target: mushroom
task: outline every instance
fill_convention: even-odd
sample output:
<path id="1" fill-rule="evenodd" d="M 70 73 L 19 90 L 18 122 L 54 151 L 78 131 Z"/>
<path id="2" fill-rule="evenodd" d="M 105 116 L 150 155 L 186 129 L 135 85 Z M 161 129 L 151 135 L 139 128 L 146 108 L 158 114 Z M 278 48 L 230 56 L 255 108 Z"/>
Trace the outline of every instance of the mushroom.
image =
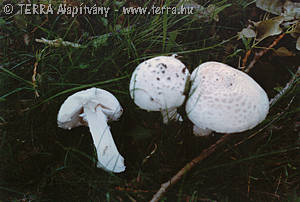
<path id="1" fill-rule="evenodd" d="M 117 121 L 123 111 L 122 107 L 116 98 L 110 92 L 97 88 L 91 88 L 86 90 L 80 91 L 72 95 L 66 99 L 60 108 L 57 119 L 58 127 L 66 129 L 71 129 L 78 126 L 88 126 L 92 136 L 93 141 L 97 151 L 97 155 L 98 159 L 97 166 L 107 171 L 119 173 L 125 170 L 124 159 L 119 153 L 114 141 L 107 122 L 109 120 Z"/>
<path id="2" fill-rule="evenodd" d="M 225 64 L 217 62 L 205 62 L 197 67 L 193 72 L 191 76 L 192 85 L 190 90 L 189 97 L 186 104 L 186 110 L 188 118 L 194 123 L 194 135 L 206 135 L 213 131 L 221 133 L 235 133 L 245 131 L 254 127 L 265 119 L 269 109 L 269 101 L 266 92 L 250 77 L 246 74 Z"/>
<path id="3" fill-rule="evenodd" d="M 163 121 L 166 125 L 169 120 L 175 119 L 176 120 L 182 121 L 181 116 L 177 112 L 177 108 L 182 105 L 185 99 L 184 93 L 186 84 L 188 82 L 190 74 L 187 68 L 182 62 L 175 58 L 176 54 L 171 56 L 160 56 L 152 58 L 143 62 L 137 66 L 132 75 L 130 83 L 130 96 L 134 101 L 136 105 L 145 110 L 150 111 L 160 111 L 163 117 Z"/>

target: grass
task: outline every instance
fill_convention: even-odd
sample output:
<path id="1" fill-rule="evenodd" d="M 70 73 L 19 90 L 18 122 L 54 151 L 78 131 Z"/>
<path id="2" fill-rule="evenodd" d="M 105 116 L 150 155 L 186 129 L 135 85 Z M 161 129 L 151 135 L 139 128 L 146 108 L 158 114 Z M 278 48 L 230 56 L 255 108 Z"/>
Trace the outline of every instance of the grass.
<path id="1" fill-rule="evenodd" d="M 166 126 L 162 124 L 160 113 L 148 112 L 138 109 L 130 98 L 128 88 L 131 74 L 137 65 L 146 59 L 159 55 L 179 54 L 182 62 L 186 64 L 190 72 L 202 62 L 215 60 L 237 67 L 247 50 L 242 41 L 236 38 L 237 32 L 247 25 L 250 14 L 256 12 L 250 19 L 256 21 L 263 18 L 264 12 L 256 8 L 252 1 L 230 0 L 226 1 L 196 1 L 202 5 L 220 2 L 219 23 L 212 20 L 205 22 L 187 15 L 122 15 L 120 6 L 147 5 L 151 3 L 145 1 L 131 2 L 119 2 L 115 1 L 96 4 L 109 6 L 112 10 L 107 18 L 100 15 L 79 15 L 74 17 L 63 15 L 5 15 L 0 12 L 0 87 L 0 159 L 0 200 L 8 201 L 148 201 L 159 188 L 161 183 L 165 182 L 188 162 L 216 141 L 223 134 L 217 134 L 209 137 L 197 138 L 192 135 L 192 125 L 184 115 L 184 123 L 171 123 Z M 300 201 L 300 158 L 299 113 L 299 78 L 296 78 L 289 89 L 271 109 L 265 121 L 252 130 L 234 135 L 230 141 L 189 173 L 164 196 L 163 201 Z M 121 174 L 111 174 L 95 167 L 95 158 L 90 135 L 87 128 L 81 127 L 69 131 L 58 128 L 56 123 L 57 113 L 62 102 L 73 93 L 93 86 L 105 89 L 115 94 L 124 109 L 124 113 L 119 121 L 110 124 L 115 141 L 121 153 L 125 158 L 126 172 Z M 277 47 L 284 46 L 297 54 L 291 57 L 279 57 L 269 53 L 261 59 L 249 74 L 264 88 L 270 98 L 278 94 L 276 90 L 285 86 L 299 64 L 299 53 L 295 49 L 295 39 L 288 36 L 281 40 Z M 34 41 L 43 37 L 49 39 L 63 38 L 63 40 L 82 44 L 82 48 L 64 47 L 52 47 Z M 154 4 L 175 5 L 175 1 L 162 1 Z M 268 46 L 275 38 L 269 37 L 262 45 Z M 35 83 L 32 80 L 35 64 L 36 68 Z M 83 1 L 90 5 L 94 5 L 94 0 Z M 184 113 L 184 107 L 178 110 Z"/>

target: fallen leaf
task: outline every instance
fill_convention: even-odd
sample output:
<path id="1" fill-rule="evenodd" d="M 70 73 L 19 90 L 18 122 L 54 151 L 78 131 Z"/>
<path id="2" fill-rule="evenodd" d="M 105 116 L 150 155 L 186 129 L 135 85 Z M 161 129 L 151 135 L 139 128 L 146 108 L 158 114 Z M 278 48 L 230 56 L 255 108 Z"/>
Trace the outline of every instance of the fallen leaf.
<path id="1" fill-rule="evenodd" d="M 295 54 L 287 49 L 286 47 L 281 47 L 276 50 L 275 51 L 276 55 L 280 56 L 284 56 L 282 57 L 287 56 L 294 56 Z"/>
<path id="2" fill-rule="evenodd" d="M 282 14 L 285 18 L 285 20 L 299 19 L 300 17 L 300 3 L 298 2 L 292 2 L 288 0 L 284 3 L 283 9 L 283 13 Z"/>
<path id="3" fill-rule="evenodd" d="M 256 7 L 260 8 L 260 9 L 264 10 L 273 14 L 280 15 L 282 11 L 281 10 L 283 6 L 282 2 L 279 0 L 256 0 Z"/>
<path id="4" fill-rule="evenodd" d="M 283 16 L 279 16 L 277 17 L 276 17 L 266 20 L 255 23 L 254 24 L 256 28 L 258 37 L 257 40 L 260 41 L 270 36 L 272 36 L 280 34 L 282 31 L 281 27 L 280 29 L 280 24 L 284 21 L 284 17 Z"/>
<path id="5" fill-rule="evenodd" d="M 285 21 L 288 21 L 294 19 L 299 19 L 300 15 L 300 3 L 298 2 L 287 0 L 286 1 L 280 0 L 256 0 L 256 7 L 276 15 L 279 15 L 284 17 Z"/>

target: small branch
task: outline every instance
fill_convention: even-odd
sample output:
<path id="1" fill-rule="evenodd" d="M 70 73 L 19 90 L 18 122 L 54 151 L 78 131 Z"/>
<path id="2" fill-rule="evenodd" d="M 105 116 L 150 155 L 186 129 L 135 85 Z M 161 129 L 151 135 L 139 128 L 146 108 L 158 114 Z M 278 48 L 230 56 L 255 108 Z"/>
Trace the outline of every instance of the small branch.
<path id="1" fill-rule="evenodd" d="M 243 62 L 242 65 L 243 68 L 247 66 L 246 65 L 249 55 L 250 57 L 251 51 L 253 49 L 249 49 L 245 55 L 242 61 Z"/>
<path id="2" fill-rule="evenodd" d="M 116 186 L 115 188 L 116 190 L 124 192 L 125 191 L 126 192 L 141 193 L 147 193 L 151 191 L 148 190 L 134 189 L 133 188 L 125 187 Z"/>
<path id="3" fill-rule="evenodd" d="M 63 40 L 64 39 L 60 38 L 54 40 L 50 40 L 43 38 L 39 39 L 35 39 L 36 42 L 43 43 L 47 45 L 56 47 L 65 46 L 70 46 L 76 48 L 83 48 L 84 46 L 80 44 L 67 41 L 63 41 Z"/>
<path id="4" fill-rule="evenodd" d="M 282 96 L 283 95 L 289 90 L 296 78 L 298 78 L 300 75 L 300 67 L 299 65 L 297 71 L 293 76 L 288 82 L 284 88 L 273 98 L 271 99 L 269 103 L 271 108 Z"/>
<path id="5" fill-rule="evenodd" d="M 32 81 L 33 87 L 35 91 L 35 96 L 38 97 L 39 97 L 39 94 L 37 90 L 37 85 L 36 80 L 37 70 L 38 62 L 37 60 L 34 64 L 33 74 L 32 77 Z"/>
<path id="6" fill-rule="evenodd" d="M 256 53 L 255 54 L 253 59 L 247 67 L 248 68 L 245 68 L 244 72 L 248 73 L 253 67 L 260 58 L 264 55 L 271 49 L 276 45 L 278 44 L 281 39 L 285 36 L 285 33 L 281 34 L 278 38 L 276 38 L 270 46 Z M 245 64 L 248 57 L 251 52 L 249 54 L 249 50 L 246 54 L 245 58 L 243 59 L 243 64 L 244 66 L 244 62 Z M 245 59 L 245 62 L 244 60 Z"/>
<path id="7" fill-rule="evenodd" d="M 229 139 L 230 135 L 231 134 L 226 134 L 220 138 L 216 143 L 212 145 L 208 148 L 202 151 L 199 156 L 198 156 L 188 163 L 175 175 L 168 181 L 162 184 L 160 188 L 156 193 L 151 200 L 151 202 L 156 202 L 160 200 L 160 199 L 167 190 L 168 189 L 173 185 L 177 183 L 182 177 L 183 176 L 197 164 L 206 158 L 214 152 L 218 147 L 219 146 L 223 144 Z"/>
<path id="8" fill-rule="evenodd" d="M 46 14 L 46 19 L 38 26 L 34 27 L 34 29 L 30 32 L 33 33 L 37 30 L 37 29 L 41 27 L 46 23 L 48 22 L 48 17 Z"/>

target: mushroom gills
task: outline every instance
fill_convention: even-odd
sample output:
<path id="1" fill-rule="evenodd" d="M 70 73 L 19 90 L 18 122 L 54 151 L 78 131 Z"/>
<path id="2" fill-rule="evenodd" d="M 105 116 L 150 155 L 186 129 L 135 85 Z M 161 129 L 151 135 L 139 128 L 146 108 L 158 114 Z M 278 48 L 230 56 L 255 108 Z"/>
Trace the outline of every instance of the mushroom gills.
<path id="1" fill-rule="evenodd" d="M 91 132 L 95 147 L 96 147 L 98 160 L 97 167 L 103 168 L 104 170 L 117 173 L 125 171 L 124 158 L 120 154 L 115 144 L 109 127 L 107 123 L 107 119 L 104 113 L 102 112 L 101 107 L 97 107 L 94 109 L 89 104 L 84 107 L 84 115 L 83 115 L 86 119 L 88 123 L 90 131 Z"/>

